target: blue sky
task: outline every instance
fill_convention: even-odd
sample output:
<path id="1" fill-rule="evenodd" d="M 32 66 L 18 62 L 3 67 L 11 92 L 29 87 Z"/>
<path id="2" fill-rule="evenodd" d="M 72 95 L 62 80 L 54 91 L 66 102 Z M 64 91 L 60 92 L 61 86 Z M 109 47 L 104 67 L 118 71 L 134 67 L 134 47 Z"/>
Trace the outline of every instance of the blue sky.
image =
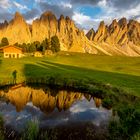
<path id="1" fill-rule="evenodd" d="M 132 19 L 140 20 L 140 0 L 0 0 L 0 22 L 3 22 L 6 18 L 6 20 L 10 20 L 12 19 L 15 12 L 18 11 L 24 16 L 27 22 L 31 23 L 34 19 L 38 17 L 45 11 L 49 10 L 53 11 L 57 18 L 62 14 L 65 16 L 68 16 L 73 19 L 78 26 L 82 28 L 87 30 L 93 27 L 94 28 L 96 29 L 101 21 L 104 20 L 108 25 L 114 19 L 119 19 L 125 16 L 128 20 L 134 18 Z"/>

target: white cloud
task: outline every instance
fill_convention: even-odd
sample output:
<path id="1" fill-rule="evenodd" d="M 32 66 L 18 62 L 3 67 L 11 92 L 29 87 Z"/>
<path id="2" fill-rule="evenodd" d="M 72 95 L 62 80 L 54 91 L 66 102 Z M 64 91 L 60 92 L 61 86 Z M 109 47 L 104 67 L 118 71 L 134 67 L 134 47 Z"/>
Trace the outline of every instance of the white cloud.
<path id="1" fill-rule="evenodd" d="M 39 3 L 40 2 L 42 1 L 40 0 L 35 0 L 35 2 Z"/>
<path id="2" fill-rule="evenodd" d="M 105 0 L 100 1 L 98 2 L 98 6 L 102 7 L 106 7 L 107 5 L 107 1 Z"/>
<path id="3" fill-rule="evenodd" d="M 122 15 L 127 16 L 125 17 L 130 18 L 134 16 L 140 15 L 140 4 L 139 4 L 134 8 L 130 9 L 126 9 L 128 10 L 122 12 Z"/>
<path id="4" fill-rule="evenodd" d="M 45 2 L 45 0 L 35 0 L 36 3 Z"/>
<path id="5" fill-rule="evenodd" d="M 128 0 L 124 0 L 127 2 L 125 3 L 121 0 L 94 0 L 59 0 L 61 1 L 55 0 L 29 0 L 34 2 L 35 3 L 33 8 L 38 9 L 38 13 L 36 12 L 28 16 L 28 12 L 26 15 L 26 18 L 30 24 L 36 15 L 37 16 L 42 12 L 46 10 L 52 10 L 56 15 L 58 17 L 62 14 L 70 16 L 75 22 L 79 27 L 83 28 L 87 32 L 90 28 L 94 28 L 96 30 L 100 22 L 100 21 L 104 20 L 106 24 L 110 24 L 111 23 L 113 19 L 117 19 L 117 20 L 125 16 L 128 20 L 129 19 L 133 18 L 139 21 L 140 21 L 140 4 L 139 0 L 132 0 L 134 1 Z M 33 9 L 28 9 L 28 2 L 25 2 L 24 6 L 19 2 L 14 1 L 16 0 L 0 0 L 0 9 L 1 7 L 0 13 L 1 15 L 0 20 L 5 19 L 10 19 L 11 16 L 15 10 L 19 10 L 19 11 L 24 13 Z M 90 16 L 89 17 L 90 13 L 82 13 L 80 12 L 82 11 L 77 9 L 85 8 L 85 4 L 87 7 L 87 5 L 94 8 L 95 7 L 99 7 L 97 8 L 101 9 L 97 15 L 94 15 L 94 18 Z"/>
<path id="6" fill-rule="evenodd" d="M 89 16 L 85 15 L 82 13 L 74 12 L 74 13 L 73 17 L 72 17 L 75 22 L 78 22 L 76 23 L 81 25 L 84 24 L 88 21 L 92 20 Z"/>
<path id="7" fill-rule="evenodd" d="M 9 0 L 0 0 L 0 7 L 4 9 L 10 8 L 11 6 L 11 4 Z"/>
<path id="8" fill-rule="evenodd" d="M 114 7 L 112 3 L 112 2 L 105 0 L 100 0 L 96 6 L 98 6 L 101 10 L 98 15 L 93 18 L 82 13 L 80 13 L 80 9 L 78 12 L 74 12 L 74 14 L 72 18 L 76 23 L 85 29 L 89 29 L 93 27 L 96 30 L 98 28 L 100 21 L 104 20 L 107 25 L 111 24 L 112 20 L 115 19 L 119 20 L 120 18 L 125 17 L 128 19 L 128 20 L 133 18 L 139 21 L 140 21 L 140 4 L 138 4 L 138 5 L 134 7 L 132 5 L 132 7 L 128 9 L 124 8 L 125 9 L 119 9 L 119 7 Z"/>
<path id="9" fill-rule="evenodd" d="M 61 2 L 61 4 L 59 5 L 61 5 L 65 8 L 72 8 L 72 4 L 68 3 Z"/>
<path id="10" fill-rule="evenodd" d="M 37 16 L 33 18 L 26 21 L 28 24 L 32 24 L 33 20 L 37 19 L 39 17 Z"/>
<path id="11" fill-rule="evenodd" d="M 82 13 L 78 12 L 74 12 L 74 16 L 73 14 L 72 18 L 75 22 L 77 24 L 81 26 L 79 27 L 82 27 L 86 32 L 87 28 L 88 30 L 94 27 L 95 31 L 97 29 L 98 25 L 101 20 L 99 19 L 94 19 L 89 16 L 85 15 Z"/>
<path id="12" fill-rule="evenodd" d="M 23 10 L 27 10 L 28 9 L 26 5 L 22 5 L 14 1 L 13 2 L 14 6 L 15 6 L 19 9 Z"/>
<path id="13" fill-rule="evenodd" d="M 136 16 L 138 16 L 139 18 L 140 12 L 140 5 L 139 3 L 136 7 L 132 7 L 128 9 L 126 9 L 124 8 L 123 10 L 115 7 L 108 2 L 108 4 L 106 0 L 103 0 L 99 2 L 98 5 L 102 10 L 102 13 L 95 18 L 98 20 L 103 20 L 108 24 L 110 24 L 111 23 L 113 19 L 119 19 L 123 17 L 127 17 L 125 18 L 130 19 Z"/>

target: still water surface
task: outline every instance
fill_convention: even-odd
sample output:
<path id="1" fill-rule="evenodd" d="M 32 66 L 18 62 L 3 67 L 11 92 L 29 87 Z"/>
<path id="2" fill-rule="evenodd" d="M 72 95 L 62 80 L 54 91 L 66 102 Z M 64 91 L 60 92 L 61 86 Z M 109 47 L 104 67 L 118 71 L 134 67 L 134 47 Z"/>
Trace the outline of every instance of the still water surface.
<path id="1" fill-rule="evenodd" d="M 5 126 L 11 127 L 16 130 L 20 131 L 24 128 L 28 121 L 33 120 L 37 120 L 39 124 L 40 128 L 44 128 L 67 125 L 75 124 L 80 123 L 86 124 L 88 122 L 93 124 L 97 126 L 99 126 L 103 123 L 108 122 L 112 114 L 112 110 L 108 110 L 102 107 L 102 100 L 98 98 L 91 96 L 92 95 L 82 93 L 63 90 L 57 90 L 46 88 L 42 88 L 22 87 L 18 87 L 20 88 L 13 89 L 9 89 L 8 92 L 0 91 L 0 95 L 4 97 L 4 100 L 0 100 L 0 112 L 4 118 Z"/>

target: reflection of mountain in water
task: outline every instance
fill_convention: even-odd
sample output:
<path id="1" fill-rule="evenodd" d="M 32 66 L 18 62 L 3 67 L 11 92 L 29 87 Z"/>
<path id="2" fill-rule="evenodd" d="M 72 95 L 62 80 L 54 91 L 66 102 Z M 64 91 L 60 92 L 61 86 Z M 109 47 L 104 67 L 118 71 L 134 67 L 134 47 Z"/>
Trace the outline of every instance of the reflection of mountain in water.
<path id="1" fill-rule="evenodd" d="M 47 113 L 51 112 L 56 108 L 60 111 L 64 110 L 64 111 L 70 108 L 72 104 L 76 101 L 81 100 L 84 98 L 85 98 L 89 101 L 92 99 L 94 99 L 96 106 L 96 107 L 100 107 L 101 105 L 101 99 L 99 99 L 88 94 L 84 94 L 75 92 L 70 92 L 62 90 L 58 91 L 52 90 L 49 89 L 45 91 L 42 89 L 34 89 L 27 87 L 23 87 L 13 90 L 9 90 L 7 94 L 6 92 L 5 95 L 6 99 L 8 99 L 10 103 L 14 105 L 16 108 L 17 112 L 19 112 L 24 109 L 24 108 L 28 102 L 32 102 L 33 105 L 37 107 L 42 111 L 45 113 Z M 5 93 L 1 92 L 0 91 L 0 96 L 1 94 L 3 95 Z"/>

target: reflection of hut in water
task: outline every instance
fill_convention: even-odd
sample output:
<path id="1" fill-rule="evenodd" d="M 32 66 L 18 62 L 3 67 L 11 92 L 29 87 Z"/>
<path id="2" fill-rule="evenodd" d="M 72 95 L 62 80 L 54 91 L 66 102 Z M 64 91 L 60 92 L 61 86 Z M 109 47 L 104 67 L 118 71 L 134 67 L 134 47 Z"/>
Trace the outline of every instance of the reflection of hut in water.
<path id="1" fill-rule="evenodd" d="M 102 102 L 100 98 L 93 97 L 96 107 L 99 108 L 100 107 Z"/>

